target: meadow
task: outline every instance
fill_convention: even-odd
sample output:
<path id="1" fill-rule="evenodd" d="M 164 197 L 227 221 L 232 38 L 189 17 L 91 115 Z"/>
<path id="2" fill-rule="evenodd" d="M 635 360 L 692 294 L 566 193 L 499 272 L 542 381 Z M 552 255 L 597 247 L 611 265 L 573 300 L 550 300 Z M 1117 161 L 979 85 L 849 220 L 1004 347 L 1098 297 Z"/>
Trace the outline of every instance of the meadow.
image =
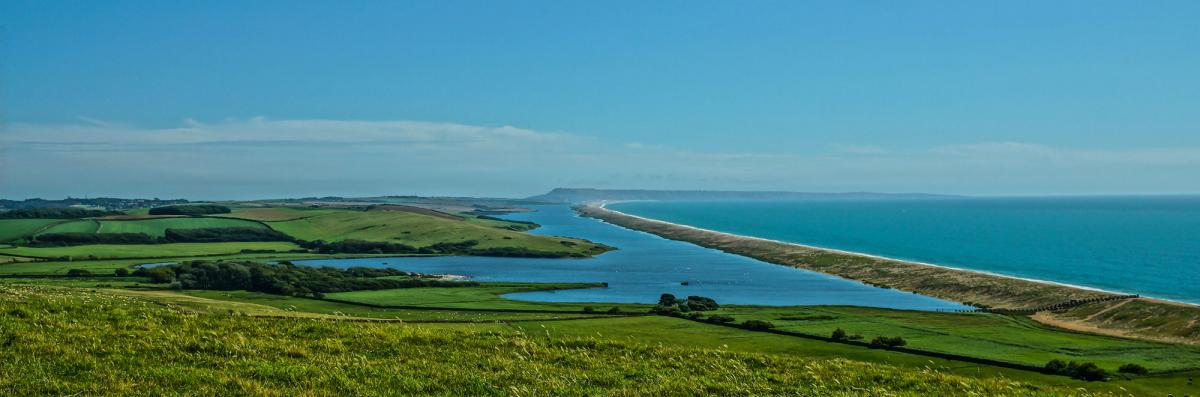
<path id="1" fill-rule="evenodd" d="M 201 313 L 139 297 L 43 286 L 7 285 L 0 292 L 0 347 L 7 359 L 0 362 L 0 394 L 46 394 L 133 395 L 191 393 L 202 395 L 227 394 L 285 395 L 308 394 L 398 395 L 749 395 L 772 394 L 807 395 L 942 395 L 968 393 L 1004 396 L 1093 395 L 1082 391 L 1036 385 L 1000 378 L 970 378 L 931 370 L 918 371 L 841 359 L 810 359 L 792 356 L 735 352 L 722 349 L 684 348 L 605 340 L 592 337 L 563 337 L 493 325 L 439 326 L 352 322 L 299 318 L 285 319 Z"/>

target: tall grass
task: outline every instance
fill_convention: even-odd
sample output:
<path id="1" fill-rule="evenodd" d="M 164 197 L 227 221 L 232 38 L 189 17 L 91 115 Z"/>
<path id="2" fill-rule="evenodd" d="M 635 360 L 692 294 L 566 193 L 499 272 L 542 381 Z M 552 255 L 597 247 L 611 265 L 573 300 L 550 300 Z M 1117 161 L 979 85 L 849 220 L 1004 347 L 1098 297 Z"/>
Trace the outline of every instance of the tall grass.
<path id="1" fill-rule="evenodd" d="M 1008 380 L 964 378 L 931 370 L 916 371 L 844 360 L 811 360 L 713 350 L 671 348 L 573 338 L 549 338 L 519 334 L 455 330 L 396 324 L 351 323 L 328 320 L 255 318 L 235 314 L 201 314 L 135 297 L 89 290 L 0 283 L 0 395 L 529 395 L 777 395 L 831 396 L 846 395 L 1081 395 L 1081 391 L 1040 388 Z"/>

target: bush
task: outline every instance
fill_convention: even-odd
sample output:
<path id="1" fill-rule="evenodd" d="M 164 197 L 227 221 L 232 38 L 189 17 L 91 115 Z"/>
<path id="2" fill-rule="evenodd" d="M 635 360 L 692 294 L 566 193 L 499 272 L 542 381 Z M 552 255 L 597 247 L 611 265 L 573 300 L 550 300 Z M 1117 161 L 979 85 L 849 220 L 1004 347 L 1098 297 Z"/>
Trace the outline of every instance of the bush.
<path id="1" fill-rule="evenodd" d="M 844 340 L 848 337 L 846 332 L 842 329 L 841 328 L 837 328 L 832 332 L 831 337 L 832 339 L 839 340 Z"/>
<path id="2" fill-rule="evenodd" d="M 230 208 L 218 205 L 174 205 L 152 208 L 147 212 L 151 215 L 186 215 L 188 216 L 214 214 L 224 214 L 231 213 Z"/>
<path id="3" fill-rule="evenodd" d="M 1095 364 L 1091 362 L 1081 363 L 1077 363 L 1073 361 L 1067 362 L 1061 360 L 1055 359 L 1049 361 L 1043 368 L 1044 373 L 1068 376 L 1073 378 L 1088 381 L 1098 381 L 1107 379 L 1109 375 L 1106 371 Z M 1121 368 L 1131 365 L 1141 367 L 1135 364 L 1127 364 Z"/>
<path id="4" fill-rule="evenodd" d="M 582 311 L 584 312 L 582 313 L 594 313 L 595 311 L 595 309 L 591 306 L 585 306 Z"/>
<path id="5" fill-rule="evenodd" d="M 1145 375 L 1149 373 L 1149 370 L 1143 366 L 1138 364 L 1124 364 L 1118 368 L 1118 372 L 1123 373 L 1137 375 Z"/>
<path id="6" fill-rule="evenodd" d="M 749 320 L 742 323 L 743 327 L 748 329 L 761 331 L 770 329 L 774 328 L 774 324 L 767 321 L 759 320 Z"/>
<path id="7" fill-rule="evenodd" d="M 901 337 L 889 337 L 879 336 L 875 338 L 870 342 L 872 347 L 883 348 L 888 348 L 901 347 L 907 344 L 905 340 Z"/>
<path id="8" fill-rule="evenodd" d="M 175 281 L 175 272 L 168 268 L 164 267 L 140 267 L 132 273 L 134 276 L 150 278 L 149 279 L 151 283 L 163 284 Z"/>
<path id="9" fill-rule="evenodd" d="M 612 314 L 617 314 L 621 313 L 621 309 L 618 307 L 611 307 L 607 312 L 607 313 Z"/>
<path id="10" fill-rule="evenodd" d="M 91 275 L 90 271 L 83 269 L 69 269 L 66 274 L 69 277 L 86 277 Z"/>
<path id="11" fill-rule="evenodd" d="M 114 270 L 114 275 L 118 277 L 125 277 L 129 275 L 130 273 L 128 269 L 123 267 Z"/>
<path id="12" fill-rule="evenodd" d="M 707 320 L 708 322 L 718 324 L 722 324 L 731 323 L 735 321 L 733 317 L 726 315 L 711 315 Z"/>

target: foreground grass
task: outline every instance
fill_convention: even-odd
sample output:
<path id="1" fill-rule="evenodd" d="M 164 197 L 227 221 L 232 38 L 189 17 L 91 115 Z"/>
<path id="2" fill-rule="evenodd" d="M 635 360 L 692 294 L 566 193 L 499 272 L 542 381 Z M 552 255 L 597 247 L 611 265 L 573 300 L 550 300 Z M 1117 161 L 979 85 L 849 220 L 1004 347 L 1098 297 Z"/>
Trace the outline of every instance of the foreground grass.
<path id="1" fill-rule="evenodd" d="M 308 319 L 269 319 L 227 315 L 200 314 L 136 297 L 53 287 L 9 284 L 0 286 L 0 372 L 0 394 L 25 395 L 65 394 L 144 395 L 172 394 L 347 395 L 764 395 L 1086 395 L 1078 390 L 1041 388 L 1009 380 L 965 378 L 932 370 L 917 371 L 844 360 L 811 360 L 766 354 L 746 354 L 719 350 L 660 347 L 573 337 L 551 338 L 515 333 L 392 324 L 358 323 Z"/>

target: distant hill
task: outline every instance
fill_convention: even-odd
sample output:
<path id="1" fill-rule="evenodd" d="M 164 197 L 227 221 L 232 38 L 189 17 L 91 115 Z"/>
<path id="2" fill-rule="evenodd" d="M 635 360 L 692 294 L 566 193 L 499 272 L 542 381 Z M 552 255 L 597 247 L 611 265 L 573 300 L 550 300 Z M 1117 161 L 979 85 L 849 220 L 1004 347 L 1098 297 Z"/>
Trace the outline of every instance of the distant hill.
<path id="1" fill-rule="evenodd" d="M 915 193 L 872 193 L 868 192 L 822 193 L 775 191 L 714 191 L 692 190 L 635 190 L 576 188 L 557 188 L 545 194 L 529 197 L 528 200 L 561 203 L 574 203 L 603 200 L 771 200 L 806 199 L 871 199 L 894 198 L 949 198 L 958 196 Z"/>

